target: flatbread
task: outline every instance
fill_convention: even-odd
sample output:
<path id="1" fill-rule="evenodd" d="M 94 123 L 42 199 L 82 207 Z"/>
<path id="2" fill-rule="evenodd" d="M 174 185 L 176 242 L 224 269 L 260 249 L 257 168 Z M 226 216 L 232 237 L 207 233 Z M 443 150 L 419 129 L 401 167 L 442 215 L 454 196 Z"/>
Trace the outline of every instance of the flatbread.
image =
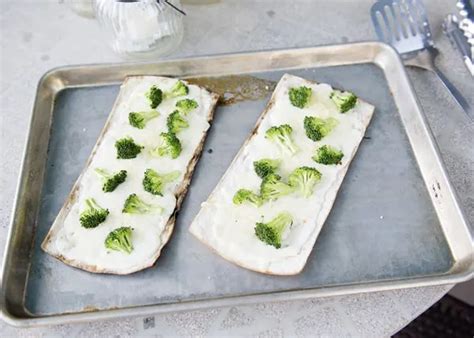
<path id="1" fill-rule="evenodd" d="M 259 118 L 255 127 L 226 172 L 211 194 L 190 226 L 190 232 L 219 255 L 227 260 L 245 268 L 262 273 L 277 275 L 292 275 L 300 273 L 304 267 L 322 227 L 333 205 L 340 186 L 373 115 L 374 107 L 359 98 L 355 108 L 344 114 L 339 113 L 329 96 L 333 89 L 328 85 L 315 83 L 286 73 L 279 82 L 266 108 Z M 281 176 L 286 177 L 294 168 L 306 165 L 318 169 L 323 175 L 312 196 L 307 199 L 293 194 L 282 197 L 276 201 L 267 203 L 258 208 L 250 204 L 234 205 L 232 201 L 233 194 L 240 188 L 246 188 L 258 192 L 261 180 L 253 171 L 253 161 L 263 158 L 282 158 Z M 285 234 L 282 247 L 277 249 L 260 241 L 255 235 L 255 223 L 264 219 L 266 223 L 282 211 L 290 212 L 294 220 L 291 230 Z M 300 152 L 293 157 L 282 154 L 280 149 L 264 137 L 265 132 L 270 126 L 288 123 L 293 127 L 296 142 L 300 148 Z M 318 116 L 323 118 L 332 117 L 339 119 L 339 125 L 328 135 L 318 142 L 311 141 L 304 135 L 303 120 L 306 115 Z M 326 166 L 316 163 L 311 159 L 317 147 L 326 144 L 331 145 L 344 151 L 342 164 L 335 166 Z M 288 96 L 289 88 L 303 85 L 313 89 L 312 102 L 308 108 L 300 109 L 291 105 Z"/>
<path id="2" fill-rule="evenodd" d="M 187 129 L 183 131 L 183 154 L 187 158 L 181 165 L 182 176 L 170 185 L 168 193 L 161 197 L 152 195 L 139 188 L 142 177 L 131 178 L 129 174 L 126 181 L 113 192 L 100 195 L 95 188 L 98 204 L 111 210 L 106 222 L 93 229 L 81 228 L 78 220 L 84 198 L 96 196 L 82 196 L 83 190 L 88 189 L 83 183 L 100 185 L 100 178 L 95 182 L 90 173 L 97 165 L 107 166 L 108 162 L 100 159 L 103 149 L 113 147 L 113 141 L 121 136 L 136 135 L 140 136 L 142 131 L 130 126 L 126 127 L 129 112 L 149 109 L 144 93 L 152 84 L 162 88 L 169 88 L 177 81 L 174 79 L 155 76 L 133 76 L 125 79 L 115 104 L 82 173 L 77 180 L 41 246 L 44 251 L 65 263 L 71 266 L 95 273 L 129 274 L 152 266 L 160 255 L 162 249 L 171 237 L 177 213 L 186 194 L 196 164 L 200 157 L 208 130 L 212 121 L 219 96 L 199 86 L 188 84 L 190 92 L 188 96 L 197 100 L 200 107 L 188 114 L 191 127 L 194 123 L 201 128 L 186 136 Z M 156 133 L 156 137 L 151 140 L 142 139 L 139 143 L 146 147 L 137 158 L 141 157 L 141 164 L 163 173 L 177 169 L 175 163 L 170 159 L 153 158 L 148 155 L 148 150 L 157 145 L 160 131 L 166 131 L 166 117 L 173 111 L 175 101 L 185 97 L 178 97 L 167 104 L 163 102 L 157 109 L 161 114 L 158 118 L 149 121 L 145 129 Z M 150 204 L 159 205 L 165 204 L 167 208 L 164 215 L 149 216 L 145 217 L 125 215 L 119 213 L 123 205 L 123 197 L 136 192 L 140 197 L 147 198 Z M 134 250 L 130 255 L 115 251 L 107 251 L 103 244 L 107 233 L 120 226 L 131 226 L 135 229 L 132 238 Z M 92 248 L 94 252 L 83 255 L 77 253 L 81 245 L 76 238 L 80 232 L 85 233 L 95 242 Z M 152 237 L 152 245 L 135 257 L 134 252 L 142 249 L 139 240 L 150 241 L 147 237 Z M 120 205 L 107 205 L 108 199 L 115 194 L 121 194 L 122 199 Z M 145 226 L 154 229 L 152 234 L 135 235 L 135 232 L 142 233 L 146 232 Z M 136 160 L 117 160 L 129 165 Z M 68 248 L 69 243 L 76 243 L 76 247 Z M 110 158 L 109 162 L 116 160 Z"/>

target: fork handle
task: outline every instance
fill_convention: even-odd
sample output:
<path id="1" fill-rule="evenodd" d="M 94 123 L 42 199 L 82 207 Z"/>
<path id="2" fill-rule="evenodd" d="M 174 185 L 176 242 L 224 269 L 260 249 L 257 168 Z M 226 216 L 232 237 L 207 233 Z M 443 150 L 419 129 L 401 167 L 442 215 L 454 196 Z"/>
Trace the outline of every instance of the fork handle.
<path id="1" fill-rule="evenodd" d="M 473 123 L 474 121 L 474 113 L 473 109 L 458 90 L 450 81 L 437 67 L 433 67 L 431 70 L 435 73 L 446 88 L 451 94 L 459 106 L 463 109 L 466 114 L 471 120 Z"/>

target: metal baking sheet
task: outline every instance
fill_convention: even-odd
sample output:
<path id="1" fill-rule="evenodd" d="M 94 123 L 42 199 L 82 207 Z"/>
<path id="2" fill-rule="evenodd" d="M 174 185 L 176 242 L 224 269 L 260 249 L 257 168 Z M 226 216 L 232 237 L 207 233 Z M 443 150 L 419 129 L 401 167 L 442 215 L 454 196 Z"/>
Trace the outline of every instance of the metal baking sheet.
<path id="1" fill-rule="evenodd" d="M 266 301 L 292 299 L 457 282 L 469 279 L 474 272 L 472 236 L 460 210 L 434 143 L 398 55 L 387 44 L 365 43 L 207 57 L 147 64 L 133 64 L 78 66 L 55 69 L 45 75 L 39 84 L 8 242 L 2 278 L 1 317 L 10 324 L 24 326 L 59 323 Z M 40 244 L 84 165 L 118 94 L 118 84 L 128 75 L 152 75 L 187 77 L 224 93 L 226 104 L 219 107 L 189 191 L 178 217 L 174 234 L 154 267 L 128 276 L 95 275 L 67 266 L 41 251 Z M 189 234 L 188 226 L 232 160 L 262 111 L 271 93 L 273 85 L 285 72 L 353 91 L 377 108 L 366 135 L 343 183 L 332 212 L 326 222 L 302 274 L 287 277 L 267 276 L 240 268 L 220 258 Z"/>

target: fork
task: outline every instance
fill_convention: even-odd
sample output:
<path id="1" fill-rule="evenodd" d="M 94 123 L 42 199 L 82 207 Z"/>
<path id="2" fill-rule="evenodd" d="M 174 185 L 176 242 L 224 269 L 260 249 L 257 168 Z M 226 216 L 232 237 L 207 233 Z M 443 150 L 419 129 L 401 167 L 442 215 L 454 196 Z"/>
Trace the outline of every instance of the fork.
<path id="1" fill-rule="evenodd" d="M 371 8 L 371 17 L 377 35 L 379 39 L 391 45 L 397 50 L 406 65 L 420 68 L 428 70 L 437 75 L 440 80 L 453 97 L 457 103 L 464 111 L 473 122 L 474 120 L 474 112 L 472 108 L 457 89 L 437 67 L 434 62 L 438 52 L 434 45 L 425 7 L 420 0 L 377 0 Z"/>

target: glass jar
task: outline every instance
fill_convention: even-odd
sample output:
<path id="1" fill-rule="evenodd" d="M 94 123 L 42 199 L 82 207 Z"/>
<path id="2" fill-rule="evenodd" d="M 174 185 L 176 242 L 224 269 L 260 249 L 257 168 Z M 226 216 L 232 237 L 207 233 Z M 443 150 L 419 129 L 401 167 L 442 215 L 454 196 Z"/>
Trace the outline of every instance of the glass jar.
<path id="1" fill-rule="evenodd" d="M 138 0 L 134 1 L 114 0 L 95 0 L 94 5 L 95 16 L 103 28 L 114 51 L 125 58 L 136 58 L 149 59 L 167 54 L 173 51 L 180 43 L 183 37 L 184 31 L 182 18 L 182 14 L 164 1 L 150 0 Z M 180 0 L 168 0 L 168 2 L 180 9 Z"/>

